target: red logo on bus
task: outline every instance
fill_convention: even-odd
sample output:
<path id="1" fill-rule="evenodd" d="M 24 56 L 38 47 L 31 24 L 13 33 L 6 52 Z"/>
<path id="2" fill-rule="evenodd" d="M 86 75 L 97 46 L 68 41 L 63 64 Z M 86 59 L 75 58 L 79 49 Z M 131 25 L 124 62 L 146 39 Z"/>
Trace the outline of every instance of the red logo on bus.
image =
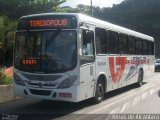
<path id="1" fill-rule="evenodd" d="M 119 81 L 122 77 L 124 73 L 125 65 L 126 57 L 109 57 L 109 67 L 112 79 L 113 82 L 115 83 Z"/>

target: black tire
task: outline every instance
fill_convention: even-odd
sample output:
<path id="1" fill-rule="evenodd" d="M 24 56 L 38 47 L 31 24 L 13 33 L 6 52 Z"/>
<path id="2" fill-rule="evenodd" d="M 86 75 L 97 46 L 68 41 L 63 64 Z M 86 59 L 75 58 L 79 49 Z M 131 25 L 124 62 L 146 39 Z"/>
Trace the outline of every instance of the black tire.
<path id="1" fill-rule="evenodd" d="M 143 84 L 143 70 L 140 70 L 138 75 L 137 86 L 137 87 L 141 87 Z"/>
<path id="2" fill-rule="evenodd" d="M 103 82 L 99 81 L 98 80 L 96 87 L 95 95 L 94 100 L 95 103 L 97 104 L 101 102 L 102 100 L 103 102 L 104 96 L 104 87 Z"/>

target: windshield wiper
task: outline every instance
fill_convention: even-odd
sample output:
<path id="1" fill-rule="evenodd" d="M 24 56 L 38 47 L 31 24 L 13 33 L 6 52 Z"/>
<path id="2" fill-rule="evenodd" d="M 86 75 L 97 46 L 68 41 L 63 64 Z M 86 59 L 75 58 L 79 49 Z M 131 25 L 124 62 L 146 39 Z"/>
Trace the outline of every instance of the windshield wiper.
<path id="1" fill-rule="evenodd" d="M 46 46 L 49 46 L 51 41 L 55 40 L 57 36 L 58 36 L 61 31 L 61 29 L 57 29 L 50 37 L 50 38 L 46 40 Z"/>
<path id="2" fill-rule="evenodd" d="M 47 47 L 50 46 L 51 41 L 55 40 L 61 31 L 62 30 L 58 29 L 47 39 L 46 38 L 45 51 L 45 55 L 47 51 Z"/>

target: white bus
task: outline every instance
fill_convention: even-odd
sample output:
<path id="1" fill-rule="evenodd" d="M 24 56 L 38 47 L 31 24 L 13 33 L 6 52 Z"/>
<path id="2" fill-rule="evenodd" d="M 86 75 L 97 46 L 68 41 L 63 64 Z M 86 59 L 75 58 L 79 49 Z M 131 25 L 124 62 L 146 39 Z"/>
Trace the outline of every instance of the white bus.
<path id="1" fill-rule="evenodd" d="M 154 39 L 151 37 L 116 25 L 81 14 L 73 13 L 46 13 L 42 14 L 38 14 L 25 16 L 20 18 L 17 28 L 15 40 L 14 55 L 14 96 L 34 97 L 42 99 L 64 101 L 77 102 L 91 98 L 93 98 L 97 104 L 102 101 L 105 93 L 134 83 L 140 86 L 142 85 L 143 79 L 146 75 L 149 75 L 154 72 Z"/>

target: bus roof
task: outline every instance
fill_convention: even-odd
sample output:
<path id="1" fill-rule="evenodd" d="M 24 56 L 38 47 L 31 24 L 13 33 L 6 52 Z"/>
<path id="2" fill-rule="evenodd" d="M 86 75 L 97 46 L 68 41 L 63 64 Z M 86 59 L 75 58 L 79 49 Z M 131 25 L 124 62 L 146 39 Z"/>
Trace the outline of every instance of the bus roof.
<path id="1" fill-rule="evenodd" d="M 137 32 L 133 30 L 128 29 L 114 24 L 110 23 L 106 21 L 105 21 L 95 18 L 82 14 L 78 13 L 42 13 L 40 14 L 36 14 L 24 16 L 19 19 L 21 19 L 31 17 L 41 16 L 54 15 L 72 15 L 76 16 L 79 21 L 79 22 L 83 22 L 89 24 L 91 24 L 95 26 L 109 30 L 112 30 L 117 32 L 126 34 L 132 36 L 134 36 L 138 38 L 145 39 L 150 41 L 154 41 L 154 38 L 150 36 L 146 35 L 142 33 Z"/>

